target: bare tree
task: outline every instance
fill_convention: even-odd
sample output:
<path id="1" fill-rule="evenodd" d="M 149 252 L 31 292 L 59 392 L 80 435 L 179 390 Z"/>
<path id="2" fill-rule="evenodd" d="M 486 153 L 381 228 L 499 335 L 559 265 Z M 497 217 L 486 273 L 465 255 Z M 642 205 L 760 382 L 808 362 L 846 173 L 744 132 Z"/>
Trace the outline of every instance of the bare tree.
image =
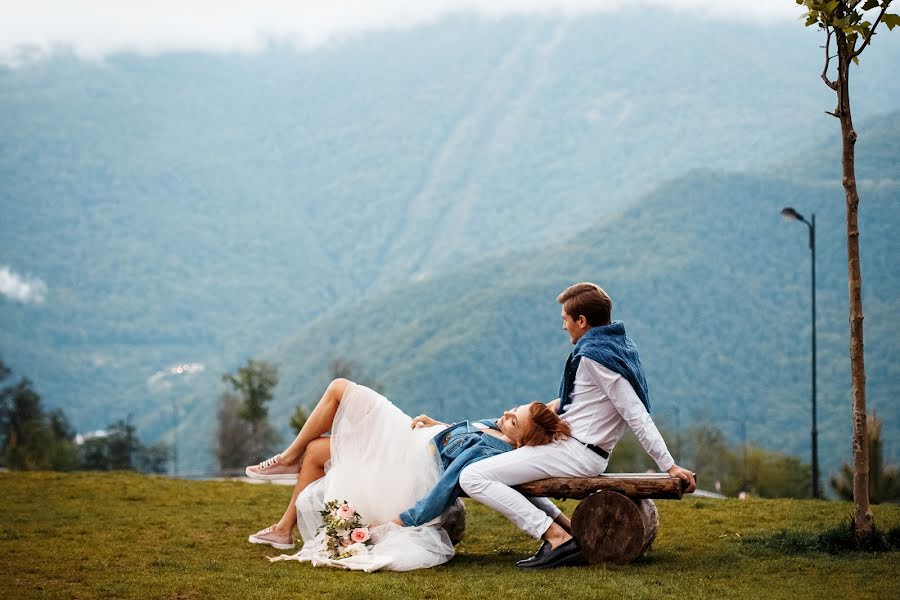
<path id="1" fill-rule="evenodd" d="M 855 174 L 855 145 L 857 137 L 852 121 L 849 80 L 851 63 L 859 64 L 859 55 L 871 44 L 877 28 L 882 22 L 891 30 L 900 23 L 900 16 L 886 12 L 893 0 L 796 0 L 797 4 L 807 9 L 805 26 L 818 26 L 826 34 L 824 67 L 821 76 L 826 85 L 836 93 L 837 105 L 834 111 L 828 113 L 839 120 L 842 134 L 842 181 L 845 193 L 847 216 L 848 278 L 852 397 L 854 477 L 853 481 L 854 515 L 854 532 L 858 540 L 872 535 L 874 530 L 874 518 L 869 506 L 868 479 L 869 470 L 866 427 L 865 378 L 863 339 L 863 317 L 859 247 L 858 206 L 860 202 Z M 831 63 L 836 58 L 836 77 L 832 78 Z M 832 55 L 832 41 L 837 53 Z"/>
<path id="2" fill-rule="evenodd" d="M 250 452 L 250 443 L 252 435 L 250 423 L 240 416 L 241 408 L 241 400 L 236 396 L 228 392 L 224 392 L 220 399 L 217 417 L 218 419 L 216 457 L 221 471 L 225 471 L 237 468 L 247 463 Z"/>

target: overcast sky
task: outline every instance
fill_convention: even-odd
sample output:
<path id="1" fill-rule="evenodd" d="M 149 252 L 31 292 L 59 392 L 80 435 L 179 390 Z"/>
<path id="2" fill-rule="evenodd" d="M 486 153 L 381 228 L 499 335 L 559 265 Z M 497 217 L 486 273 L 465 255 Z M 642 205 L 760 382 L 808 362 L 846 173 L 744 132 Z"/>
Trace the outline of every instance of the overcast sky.
<path id="1" fill-rule="evenodd" d="M 0 62 L 13 64 L 45 55 L 55 48 L 68 48 L 87 60 L 123 51 L 153 54 L 169 51 L 193 50 L 215 52 L 256 51 L 272 40 L 291 43 L 301 48 L 312 48 L 361 32 L 390 29 L 406 29 L 432 23 L 447 15 L 465 13 L 491 18 L 513 15 L 542 14 L 564 14 L 576 17 L 581 14 L 620 10 L 626 6 L 666 7 L 695 14 L 700 18 L 771 22 L 796 20 L 802 11 L 792 0 L 394 0 L 51 0 L 0 0 Z"/>

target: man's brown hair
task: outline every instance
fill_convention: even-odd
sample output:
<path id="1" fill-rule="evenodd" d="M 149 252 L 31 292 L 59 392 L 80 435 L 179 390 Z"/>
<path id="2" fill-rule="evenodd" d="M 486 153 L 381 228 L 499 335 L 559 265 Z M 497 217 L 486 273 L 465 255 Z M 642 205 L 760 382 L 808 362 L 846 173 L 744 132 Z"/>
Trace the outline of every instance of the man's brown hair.
<path id="1" fill-rule="evenodd" d="M 559 295 L 557 299 L 567 314 L 574 319 L 578 319 L 582 314 L 592 327 L 606 325 L 611 322 L 612 306 L 612 301 L 606 292 L 594 283 L 584 282 L 570 286 Z"/>
<path id="2" fill-rule="evenodd" d="M 518 442 L 520 446 L 539 446 L 568 437 L 570 433 L 570 426 L 553 411 L 544 404 L 539 402 L 531 402 L 528 407 L 531 420 L 524 433 Z"/>

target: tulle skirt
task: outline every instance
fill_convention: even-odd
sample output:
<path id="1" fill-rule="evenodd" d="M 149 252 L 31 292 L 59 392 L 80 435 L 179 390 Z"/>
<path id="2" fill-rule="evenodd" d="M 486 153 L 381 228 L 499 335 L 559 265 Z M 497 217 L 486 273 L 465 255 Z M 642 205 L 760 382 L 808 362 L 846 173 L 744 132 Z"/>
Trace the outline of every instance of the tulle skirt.
<path id="1" fill-rule="evenodd" d="M 345 393 L 335 417 L 331 439 L 331 461 L 323 478 L 306 487 L 297 500 L 298 526 L 305 545 L 293 556 L 282 555 L 271 560 L 289 560 L 308 561 L 317 566 L 331 566 L 370 572 L 382 569 L 400 571 L 431 567 L 448 561 L 454 554 L 453 546 L 439 519 L 419 527 L 401 527 L 388 522 L 428 493 L 440 477 L 440 466 L 430 441 L 443 427 L 411 429 L 411 419 L 380 394 L 362 385 L 352 384 Z M 333 561 L 326 552 L 324 532 L 318 531 L 323 524 L 320 513 L 325 503 L 335 499 L 350 503 L 360 515 L 363 523 L 385 523 L 372 528 L 372 544 L 365 553 Z"/>

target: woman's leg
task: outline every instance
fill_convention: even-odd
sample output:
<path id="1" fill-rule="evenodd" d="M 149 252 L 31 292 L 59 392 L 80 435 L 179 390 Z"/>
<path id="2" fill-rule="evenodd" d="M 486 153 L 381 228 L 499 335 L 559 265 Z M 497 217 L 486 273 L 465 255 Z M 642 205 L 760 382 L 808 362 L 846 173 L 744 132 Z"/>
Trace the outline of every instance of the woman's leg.
<path id="1" fill-rule="evenodd" d="M 319 437 L 306 444 L 298 477 L 290 502 L 285 512 L 275 527 L 276 534 L 287 535 L 291 533 L 297 521 L 296 501 L 298 496 L 308 485 L 324 476 L 324 467 L 330 458 L 330 438 Z"/>
<path id="2" fill-rule="evenodd" d="M 298 462 L 310 443 L 331 430 L 334 418 L 341 400 L 347 388 L 353 383 L 346 379 L 339 378 L 332 381 L 328 386 L 301 430 L 293 441 L 280 455 L 278 463 L 288 465 Z"/>
<path id="3" fill-rule="evenodd" d="M 332 381 L 327 388 L 296 438 L 277 458 L 277 464 L 288 465 L 300 462 L 297 478 L 289 505 L 279 521 L 271 529 L 265 529 L 249 537 L 252 543 L 284 543 L 286 548 L 293 546 L 292 531 L 297 522 L 296 500 L 300 494 L 308 485 L 324 476 L 324 467 L 330 458 L 330 439 L 321 436 L 330 431 L 340 402 L 352 382 L 340 378 Z M 248 469 L 256 469 L 259 467 L 249 467 Z"/>

